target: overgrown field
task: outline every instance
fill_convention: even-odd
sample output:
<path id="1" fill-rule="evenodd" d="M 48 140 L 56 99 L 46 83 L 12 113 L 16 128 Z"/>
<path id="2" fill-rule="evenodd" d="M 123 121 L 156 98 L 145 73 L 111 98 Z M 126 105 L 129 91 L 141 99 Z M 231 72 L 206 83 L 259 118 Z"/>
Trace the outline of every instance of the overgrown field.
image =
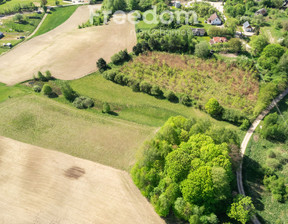
<path id="1" fill-rule="evenodd" d="M 244 181 L 246 194 L 253 198 L 261 223 L 286 223 L 288 219 L 288 202 L 278 202 L 276 199 L 263 183 L 265 172 L 268 168 L 274 170 L 278 178 L 284 178 L 284 182 L 287 187 L 288 181 L 287 177 L 288 175 L 288 145 L 284 143 L 274 142 L 263 139 L 258 133 L 255 133 L 249 145 L 244 160 Z M 284 118 L 288 123 L 288 96 L 285 99 L 281 101 L 280 108 L 284 116 Z M 272 111 L 276 113 L 276 110 Z"/>
<path id="2" fill-rule="evenodd" d="M 156 128 L 153 128 L 117 119 L 117 120 L 112 117 L 105 117 L 79 110 L 52 100 L 43 96 L 30 95 L 12 98 L 0 103 L 0 136 L 5 136 L 27 143 L 63 152 L 78 157 L 94 161 L 106 165 L 121 169 L 128 170 L 130 166 L 134 163 L 135 155 L 141 144 L 148 138 L 154 134 Z"/>
<path id="3" fill-rule="evenodd" d="M 121 70 L 123 73 L 137 79 L 146 81 L 152 84 L 156 84 L 167 90 L 171 90 L 178 93 L 185 93 L 202 104 L 205 104 L 210 98 L 215 97 L 219 101 L 221 105 L 231 108 L 239 109 L 248 114 L 252 112 L 257 99 L 259 88 L 259 83 L 252 71 L 242 69 L 231 63 L 217 61 L 213 59 L 207 60 L 163 53 L 152 52 L 138 57 L 133 61 L 124 66 Z"/>

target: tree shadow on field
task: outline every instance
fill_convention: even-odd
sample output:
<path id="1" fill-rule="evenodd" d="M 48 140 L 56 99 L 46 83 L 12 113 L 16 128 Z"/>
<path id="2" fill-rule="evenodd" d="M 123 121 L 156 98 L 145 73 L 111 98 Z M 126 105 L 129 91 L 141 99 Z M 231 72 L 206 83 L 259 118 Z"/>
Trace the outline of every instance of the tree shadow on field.
<path id="1" fill-rule="evenodd" d="M 119 114 L 117 112 L 111 111 L 107 113 L 110 115 L 115 116 L 119 116 Z"/>
<path id="2" fill-rule="evenodd" d="M 262 194 L 264 190 L 263 180 L 264 176 L 264 170 L 262 166 L 259 163 L 252 159 L 247 156 L 244 156 L 243 161 L 243 171 L 242 169 L 243 175 L 243 183 L 245 190 L 246 195 L 251 197 L 255 206 L 255 207 L 258 211 L 262 211 L 265 210 L 264 205 L 261 201 L 262 197 Z"/>

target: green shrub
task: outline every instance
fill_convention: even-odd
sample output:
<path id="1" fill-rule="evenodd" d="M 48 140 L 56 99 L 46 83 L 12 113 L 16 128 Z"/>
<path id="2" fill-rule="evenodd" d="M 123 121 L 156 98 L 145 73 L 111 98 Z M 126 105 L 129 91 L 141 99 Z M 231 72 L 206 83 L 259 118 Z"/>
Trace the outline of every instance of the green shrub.
<path id="1" fill-rule="evenodd" d="M 211 98 L 205 105 L 205 109 L 210 115 L 216 117 L 214 116 L 218 116 L 222 114 L 223 109 L 221 105 L 219 103 L 215 98 Z"/>
<path id="2" fill-rule="evenodd" d="M 47 84 L 45 84 L 42 89 L 42 93 L 47 96 L 49 96 L 52 92 L 52 88 Z"/>
<path id="3" fill-rule="evenodd" d="M 268 157 L 271 158 L 276 158 L 276 155 L 274 151 L 270 149 L 267 153 Z"/>
<path id="4" fill-rule="evenodd" d="M 140 91 L 148 94 L 151 94 L 151 88 L 152 88 L 151 84 L 145 81 L 142 81 L 140 84 Z"/>
<path id="5" fill-rule="evenodd" d="M 46 79 L 48 80 L 52 80 L 52 78 L 53 78 L 51 73 L 48 69 L 46 72 Z"/>
<path id="6" fill-rule="evenodd" d="M 180 103 L 186 106 L 191 106 L 192 105 L 192 101 L 190 97 L 186 94 L 182 94 L 180 98 Z"/>
<path id="7" fill-rule="evenodd" d="M 106 61 L 102 58 L 100 58 L 97 62 L 96 64 L 98 69 L 101 73 L 105 71 L 106 69 L 107 71 L 108 66 L 107 68 L 107 64 Z"/>
<path id="8" fill-rule="evenodd" d="M 106 71 L 103 73 L 103 77 L 108 80 L 110 81 L 114 81 L 115 77 L 116 76 L 118 71 L 114 69 Z"/>
<path id="9" fill-rule="evenodd" d="M 71 86 L 66 82 L 62 84 L 61 87 L 61 91 L 63 95 L 65 98 L 66 99 L 71 102 L 73 102 L 76 98 L 76 97 L 80 96 L 71 88 Z"/>
<path id="10" fill-rule="evenodd" d="M 267 166 L 275 170 L 278 170 L 281 166 L 280 162 L 275 158 L 268 158 L 266 161 Z"/>
<path id="11" fill-rule="evenodd" d="M 165 93 L 165 97 L 171 102 L 177 102 L 178 101 L 178 97 L 176 95 L 173 91 L 168 91 Z"/>
<path id="12" fill-rule="evenodd" d="M 127 50 L 126 48 L 123 52 L 122 50 L 118 53 L 114 54 L 111 58 L 112 63 L 116 65 L 119 65 L 125 62 L 125 61 L 129 61 L 130 60 L 130 56 L 127 51 Z"/>
<path id="13" fill-rule="evenodd" d="M 131 86 L 133 92 L 139 92 L 140 90 L 140 83 L 136 81 L 135 80 Z"/>
<path id="14" fill-rule="evenodd" d="M 123 77 L 124 79 L 124 75 L 121 73 L 120 73 L 116 75 L 114 79 L 114 82 L 118 84 L 123 85 L 124 84 Z"/>
<path id="15" fill-rule="evenodd" d="M 46 77 L 39 71 L 38 72 L 38 78 L 39 80 L 44 82 L 48 81 Z"/>
<path id="16" fill-rule="evenodd" d="M 39 91 L 40 93 L 42 89 L 41 86 L 37 85 L 34 85 L 33 88 L 34 91 L 39 93 Z"/>
<path id="17" fill-rule="evenodd" d="M 242 123 L 240 127 L 240 129 L 244 131 L 249 129 L 249 128 L 251 124 L 249 120 L 247 119 L 245 119 Z"/>
<path id="18" fill-rule="evenodd" d="M 74 100 L 73 104 L 76 108 L 80 109 L 84 109 L 93 107 L 94 103 L 92 99 L 87 97 L 81 96 L 79 97 L 78 97 Z"/>
<path id="19" fill-rule="evenodd" d="M 105 113 L 110 113 L 111 111 L 110 105 L 106 102 L 103 104 L 103 107 L 102 112 Z"/>
<path id="20" fill-rule="evenodd" d="M 151 89 L 151 93 L 153 96 L 162 97 L 164 93 L 163 92 L 158 85 L 153 85 Z"/>

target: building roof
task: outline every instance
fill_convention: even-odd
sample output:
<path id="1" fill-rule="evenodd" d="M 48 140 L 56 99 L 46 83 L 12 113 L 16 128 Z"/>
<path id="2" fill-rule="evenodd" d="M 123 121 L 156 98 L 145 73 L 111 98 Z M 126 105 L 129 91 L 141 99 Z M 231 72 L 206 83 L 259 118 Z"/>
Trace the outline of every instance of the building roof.
<path id="1" fill-rule="evenodd" d="M 257 11 L 256 10 L 256 14 L 260 14 L 259 13 L 263 15 L 265 15 L 267 12 L 268 11 L 264 8 L 261 9 Z"/>
<path id="2" fill-rule="evenodd" d="M 210 40 L 210 43 L 213 44 L 218 43 L 222 43 L 227 42 L 227 38 L 225 37 L 212 37 L 214 38 Z"/>
<path id="3" fill-rule="evenodd" d="M 219 19 L 220 19 L 218 15 L 216 14 L 218 13 L 215 13 L 211 15 L 208 19 L 208 21 L 212 21 L 218 18 Z"/>
<path id="4" fill-rule="evenodd" d="M 195 34 L 198 33 L 204 35 L 206 32 L 206 30 L 201 28 L 192 28 L 192 32 Z"/>
<path id="5" fill-rule="evenodd" d="M 244 28 L 246 28 L 250 27 L 250 25 L 248 21 L 246 21 L 243 25 Z"/>

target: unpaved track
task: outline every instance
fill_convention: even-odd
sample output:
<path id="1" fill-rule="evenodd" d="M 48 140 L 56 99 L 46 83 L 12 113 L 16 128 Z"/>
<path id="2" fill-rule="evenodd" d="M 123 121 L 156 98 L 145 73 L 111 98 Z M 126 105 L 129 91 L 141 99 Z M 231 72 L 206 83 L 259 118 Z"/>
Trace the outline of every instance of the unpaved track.
<path id="1" fill-rule="evenodd" d="M 285 91 L 276 98 L 273 101 L 255 120 L 247 132 L 243 140 L 241 145 L 241 149 L 240 153 L 241 157 L 243 157 L 245 153 L 246 149 L 251 138 L 256 129 L 262 120 L 276 105 L 281 100 L 288 94 L 288 87 Z M 243 186 L 242 169 L 243 165 L 243 161 L 242 160 L 239 168 L 236 173 L 237 173 L 237 184 L 239 193 L 245 196 L 245 191 Z M 253 223 L 256 224 L 261 224 L 255 215 L 252 219 Z"/>
<path id="2" fill-rule="evenodd" d="M 135 25 L 127 22 L 124 24 L 116 24 L 113 20 L 107 25 L 96 27 L 91 27 L 83 29 L 78 29 L 78 25 L 88 21 L 90 15 L 88 6 L 81 6 L 75 12 L 67 21 L 55 29 L 45 34 L 36 37 L 18 46 L 6 54 L 0 57 L 0 82 L 12 85 L 32 78 L 34 73 L 36 75 L 39 70 L 43 71 L 50 70 L 55 77 L 67 80 L 79 78 L 88 74 L 96 70 L 96 61 L 101 57 L 110 62 L 111 56 L 120 51 L 126 48 L 131 51 L 133 46 L 136 44 Z M 100 8 L 100 5 L 95 6 Z"/>
<path id="3" fill-rule="evenodd" d="M 137 223 L 142 224 L 147 224 L 151 223 L 160 224 L 165 222 L 154 212 L 152 207 L 142 195 L 136 187 L 127 173 L 119 170 L 57 152 L 48 150 L 19 142 L 8 138 L 0 137 L 0 223 L 19 224 L 41 224 L 51 223 L 56 224 L 114 224 L 133 224 Z"/>

